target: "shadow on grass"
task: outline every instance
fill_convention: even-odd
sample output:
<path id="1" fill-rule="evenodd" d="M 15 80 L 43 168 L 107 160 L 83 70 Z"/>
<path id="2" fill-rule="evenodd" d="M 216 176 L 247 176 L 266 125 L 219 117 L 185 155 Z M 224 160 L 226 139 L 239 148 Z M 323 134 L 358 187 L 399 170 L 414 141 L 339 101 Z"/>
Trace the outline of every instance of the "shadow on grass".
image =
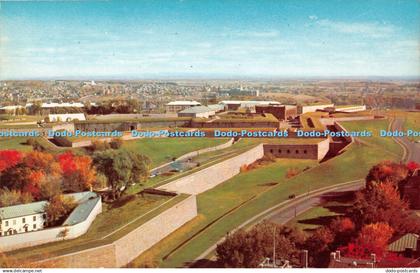
<path id="1" fill-rule="evenodd" d="M 324 206 L 324 208 L 325 208 L 332 212 L 339 214 L 346 214 L 351 206 L 352 205 L 332 205 L 330 206 Z"/>
<path id="2" fill-rule="evenodd" d="M 322 195 L 322 200 L 324 203 L 331 202 L 346 203 L 350 203 L 354 200 L 356 191 L 346 191 L 342 192 L 332 192 Z"/>
<path id="3" fill-rule="evenodd" d="M 221 265 L 216 261 L 211 260 L 207 259 L 201 259 L 194 262 L 183 263 L 185 267 L 194 268 L 222 268 L 222 265 Z"/>
<path id="4" fill-rule="evenodd" d="M 305 224 L 316 225 L 320 225 L 325 226 L 329 225 L 331 221 L 335 219 L 338 216 L 322 216 L 318 217 L 309 219 L 299 220 L 298 223 Z"/>

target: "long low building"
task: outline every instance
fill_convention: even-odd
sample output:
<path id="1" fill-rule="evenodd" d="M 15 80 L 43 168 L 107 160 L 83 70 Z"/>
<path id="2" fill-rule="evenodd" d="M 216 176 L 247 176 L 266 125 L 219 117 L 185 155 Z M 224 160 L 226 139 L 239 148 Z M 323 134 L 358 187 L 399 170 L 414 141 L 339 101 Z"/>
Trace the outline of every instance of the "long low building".
<path id="1" fill-rule="evenodd" d="M 281 105 L 280 102 L 274 101 L 249 101 L 231 100 L 225 100 L 218 103 L 224 105 L 227 110 L 236 110 L 240 108 L 254 108 L 257 106 L 264 106 L 277 105 Z"/>
<path id="2" fill-rule="evenodd" d="M 323 104 L 305 105 L 299 105 L 298 108 L 298 114 L 304 114 L 310 112 L 315 112 L 319 110 L 325 110 L 328 108 L 333 108 L 334 106 L 334 104 L 332 103 L 328 104 Z"/>
<path id="3" fill-rule="evenodd" d="M 67 113 L 65 114 L 49 114 L 48 116 L 49 122 L 67 122 L 76 120 L 81 121 L 87 120 L 84 113 Z"/>
<path id="4" fill-rule="evenodd" d="M 191 107 L 178 112 L 178 117 L 183 117 L 202 118 L 208 118 L 216 115 L 215 111 L 210 108 L 206 106 L 194 106 L 196 107 Z"/>
<path id="5" fill-rule="evenodd" d="M 348 113 L 355 112 L 366 111 L 366 105 L 353 105 L 351 106 L 337 106 L 333 107 L 335 112 L 343 112 Z"/>
<path id="6" fill-rule="evenodd" d="M 202 104 L 196 101 L 174 101 L 166 104 L 166 112 L 169 113 L 176 113 L 188 108 L 201 105 Z"/>
<path id="7" fill-rule="evenodd" d="M 255 107 L 256 113 L 262 114 L 265 113 L 269 113 L 275 116 L 278 120 L 282 121 L 295 118 L 298 114 L 297 113 L 297 107 L 294 105 L 268 105 L 266 106 L 257 106 Z"/>

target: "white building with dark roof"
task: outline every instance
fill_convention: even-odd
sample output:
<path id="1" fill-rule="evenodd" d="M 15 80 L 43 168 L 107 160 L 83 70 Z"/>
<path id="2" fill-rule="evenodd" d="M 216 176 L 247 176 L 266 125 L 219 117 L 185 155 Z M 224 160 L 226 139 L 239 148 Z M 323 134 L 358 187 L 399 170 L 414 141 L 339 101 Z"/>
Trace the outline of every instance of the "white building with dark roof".
<path id="1" fill-rule="evenodd" d="M 44 210 L 44 208 L 48 201 L 41 201 L 27 204 L 18 205 L 0 208 L 0 236 L 5 236 L 10 235 L 43 229 L 45 224 L 46 216 Z"/>
<path id="2" fill-rule="evenodd" d="M 5 207 L 0 208 L 0 237 L 40 230 L 44 229 L 47 217 L 48 217 L 45 212 L 45 207 L 48 203 L 48 201 L 41 201 L 23 204 Z M 90 192 L 79 192 L 81 193 L 66 194 L 65 197 L 73 197 L 75 201 L 78 205 L 67 218 L 63 224 L 64 225 L 73 225 L 82 221 L 86 218 L 101 199 L 96 193 Z"/>

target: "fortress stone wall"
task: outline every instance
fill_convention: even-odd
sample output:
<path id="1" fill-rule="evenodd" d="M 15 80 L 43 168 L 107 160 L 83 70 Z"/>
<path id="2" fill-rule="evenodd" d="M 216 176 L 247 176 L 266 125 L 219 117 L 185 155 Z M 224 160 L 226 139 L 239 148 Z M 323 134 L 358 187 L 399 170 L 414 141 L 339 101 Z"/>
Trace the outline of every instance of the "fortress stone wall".
<path id="1" fill-rule="evenodd" d="M 270 153 L 279 158 L 286 158 L 305 159 L 322 160 L 328 152 L 329 148 L 329 140 L 325 139 L 318 143 L 314 144 L 264 144 L 264 154 Z"/>
<path id="2" fill-rule="evenodd" d="M 263 143 L 239 155 L 189 175 L 170 182 L 158 188 L 164 190 L 190 194 L 198 194 L 208 190 L 220 184 L 238 174 L 239 174 L 241 166 L 250 164 L 263 157 L 264 154 Z"/>

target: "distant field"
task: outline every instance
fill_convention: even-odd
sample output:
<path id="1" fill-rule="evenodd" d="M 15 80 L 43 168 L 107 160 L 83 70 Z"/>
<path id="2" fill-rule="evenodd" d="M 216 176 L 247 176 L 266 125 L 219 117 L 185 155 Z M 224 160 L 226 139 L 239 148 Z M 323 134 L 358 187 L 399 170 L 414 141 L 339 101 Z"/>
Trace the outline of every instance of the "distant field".
<path id="1" fill-rule="evenodd" d="M 18 122 L 35 122 L 40 121 L 43 119 L 42 116 L 30 115 L 15 116 L 11 115 L 4 114 L 0 114 L 0 121 L 4 121 L 0 123 L 1 124 L 11 122 L 11 123 Z"/>
<path id="2" fill-rule="evenodd" d="M 32 146 L 26 144 L 26 142 L 28 138 L 26 137 L 10 137 L 4 138 L 0 137 L 0 150 L 9 150 L 9 149 L 21 151 L 23 152 L 27 152 L 32 150 Z M 49 152 L 54 153 L 62 151 L 64 151 L 67 149 L 62 149 L 58 148 L 51 143 L 47 140 L 43 138 L 39 137 L 35 138 L 44 149 Z"/>

